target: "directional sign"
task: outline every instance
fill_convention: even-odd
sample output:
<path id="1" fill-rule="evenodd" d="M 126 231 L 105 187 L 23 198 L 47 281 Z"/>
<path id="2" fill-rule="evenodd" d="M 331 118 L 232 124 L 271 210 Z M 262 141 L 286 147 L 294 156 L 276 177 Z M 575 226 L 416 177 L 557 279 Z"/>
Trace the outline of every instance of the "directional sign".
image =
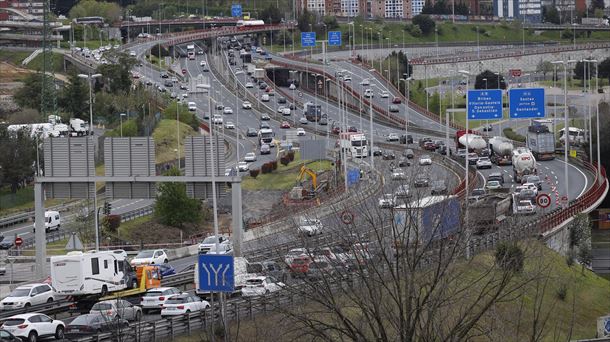
<path id="1" fill-rule="evenodd" d="M 510 118 L 520 119 L 525 118 L 541 118 L 545 117 L 545 92 L 543 88 L 514 88 L 509 90 L 509 108 Z"/>
<path id="2" fill-rule="evenodd" d="M 20 237 L 16 237 L 14 241 L 15 245 L 18 247 L 22 245 L 23 241 L 24 240 Z"/>
<path id="3" fill-rule="evenodd" d="M 241 4 L 233 4 L 231 8 L 231 13 L 232 17 L 241 17 L 242 15 L 242 8 Z"/>
<path id="4" fill-rule="evenodd" d="M 610 317 L 605 317 L 604 320 L 604 334 L 606 335 L 610 335 Z"/>
<path id="5" fill-rule="evenodd" d="M 551 202 L 551 197 L 547 194 L 541 194 L 543 193 L 536 195 L 536 202 L 538 206 L 542 208 L 546 208 L 550 206 Z"/>
<path id="6" fill-rule="evenodd" d="M 502 91 L 498 89 L 494 89 L 492 90 L 469 90 L 467 94 L 467 106 L 468 120 L 479 120 L 502 119 Z"/>
<path id="7" fill-rule="evenodd" d="M 304 47 L 315 47 L 316 43 L 316 33 L 314 32 L 301 32 L 301 46 Z"/>
<path id="8" fill-rule="evenodd" d="M 350 185 L 354 184 L 358 182 L 360 178 L 360 171 L 357 169 L 350 169 L 348 172 L 347 178 L 348 182 L 348 185 Z"/>
<path id="9" fill-rule="evenodd" d="M 342 35 L 341 31 L 329 31 L 328 34 L 328 42 L 329 46 L 341 46 L 342 44 Z"/>
<path id="10" fill-rule="evenodd" d="M 234 292 L 234 269 L 233 256 L 227 255 L 213 255 L 215 254 L 198 255 L 198 265 L 199 291 L 218 292 Z"/>

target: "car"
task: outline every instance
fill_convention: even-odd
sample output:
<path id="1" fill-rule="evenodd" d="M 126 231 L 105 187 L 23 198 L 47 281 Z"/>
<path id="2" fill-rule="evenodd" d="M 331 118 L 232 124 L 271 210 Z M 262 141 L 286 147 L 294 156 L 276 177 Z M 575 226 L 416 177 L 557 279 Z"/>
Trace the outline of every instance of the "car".
<path id="1" fill-rule="evenodd" d="M 375 156 L 381 156 L 383 155 L 383 151 L 382 150 L 378 148 L 374 148 L 373 152 L 372 150 L 372 155 Z"/>
<path id="2" fill-rule="evenodd" d="M 488 132 L 488 131 L 492 131 L 493 129 L 493 128 L 492 124 L 487 124 L 489 125 L 484 125 L 483 127 L 483 131 Z"/>
<path id="3" fill-rule="evenodd" d="M 241 172 L 245 172 L 249 171 L 249 166 L 248 162 L 239 162 L 238 165 L 238 171 Z"/>
<path id="4" fill-rule="evenodd" d="M 223 114 L 233 114 L 233 111 L 231 107 L 224 107 L 223 110 Z"/>
<path id="5" fill-rule="evenodd" d="M 206 66 L 206 61 L 202 61 L 204 60 L 200 61 L 200 66 L 202 67 Z"/>
<path id="6" fill-rule="evenodd" d="M 374 94 L 372 90 L 370 89 L 366 89 L 364 92 L 364 96 L 367 98 L 371 98 L 374 97 Z"/>
<path id="7" fill-rule="evenodd" d="M 262 144 L 260 148 L 260 154 L 262 155 L 266 154 L 270 154 L 271 152 L 270 145 L 268 144 Z"/>
<path id="8" fill-rule="evenodd" d="M 180 84 L 179 89 L 184 90 L 188 90 L 188 89 L 187 85 L 181 85 Z"/>
<path id="9" fill-rule="evenodd" d="M 305 130 L 303 128 L 299 127 L 298 129 L 297 127 L 297 136 L 305 136 L 306 134 Z"/>
<path id="10" fill-rule="evenodd" d="M 465 149 L 458 149 L 456 153 L 457 156 L 461 158 L 465 158 L 467 153 L 467 150 Z"/>
<path id="11" fill-rule="evenodd" d="M 386 138 L 386 141 L 391 142 L 399 141 L 399 137 L 398 134 L 394 133 L 390 133 Z"/>
<path id="12" fill-rule="evenodd" d="M 382 159 L 385 160 L 392 160 L 396 159 L 394 152 L 390 151 L 385 151 L 382 156 Z"/>
<path id="13" fill-rule="evenodd" d="M 287 266 L 290 266 L 295 258 L 300 257 L 306 256 L 309 254 L 307 249 L 303 248 L 293 248 L 288 251 L 284 258 L 284 261 Z"/>
<path id="14" fill-rule="evenodd" d="M 170 98 L 175 99 L 177 96 L 178 95 L 174 92 L 171 92 L 170 94 Z"/>
<path id="15" fill-rule="evenodd" d="M 409 159 L 413 159 L 414 157 L 414 151 L 411 149 L 407 149 L 403 152 L 403 156 Z"/>
<path id="16" fill-rule="evenodd" d="M 252 82 L 247 82 L 245 85 L 246 88 L 253 88 L 254 86 Z"/>
<path id="17" fill-rule="evenodd" d="M 428 187 L 429 185 L 430 180 L 428 176 L 421 174 L 420 174 L 416 176 L 414 182 L 414 187 Z"/>
<path id="18" fill-rule="evenodd" d="M 402 199 L 411 197 L 411 195 L 409 187 L 407 184 L 401 184 L 395 189 L 394 194 L 394 198 L 397 199 Z"/>
<path id="19" fill-rule="evenodd" d="M 535 175 L 530 175 L 526 177 L 521 178 L 524 185 L 527 183 L 532 183 L 536 185 L 537 190 L 542 190 L 542 182 L 539 176 Z"/>
<path id="20" fill-rule="evenodd" d="M 490 168 L 488 169 L 492 168 L 492 164 L 491 160 L 487 157 L 479 157 L 476 163 L 476 167 L 477 169 Z"/>
<path id="21" fill-rule="evenodd" d="M 290 108 L 284 107 L 280 113 L 284 116 L 290 116 L 291 114 L 291 110 Z"/>
<path id="22" fill-rule="evenodd" d="M 249 162 L 253 162 L 257 160 L 256 155 L 254 152 L 248 152 L 244 157 L 244 161 Z"/>
<path id="23" fill-rule="evenodd" d="M 23 341 L 19 338 L 18 338 L 8 331 L 3 329 L 0 329 L 0 341 L 3 342 L 21 342 Z"/>
<path id="24" fill-rule="evenodd" d="M 370 81 L 367 77 L 366 79 L 363 79 L 359 84 L 363 86 L 368 86 L 370 85 Z"/>
<path id="25" fill-rule="evenodd" d="M 251 102 L 247 101 L 244 101 L 242 104 L 242 108 L 245 109 L 252 109 L 252 105 Z"/>
<path id="26" fill-rule="evenodd" d="M 166 253 L 163 249 L 158 249 L 154 250 L 144 250 L 139 252 L 130 262 L 131 266 L 159 264 L 168 263 L 169 259 Z"/>
<path id="27" fill-rule="evenodd" d="M 389 112 L 399 112 L 399 107 L 396 105 L 390 105 L 389 108 Z"/>
<path id="28" fill-rule="evenodd" d="M 289 104 L 288 108 L 291 110 L 295 110 L 297 109 L 297 105 L 293 103 Z"/>
<path id="29" fill-rule="evenodd" d="M 333 126 L 331 130 L 333 134 L 338 134 L 342 131 L 340 127 L 333 124 Z"/>
<path id="30" fill-rule="evenodd" d="M 401 157 L 398 162 L 398 167 L 406 167 L 411 166 L 411 163 L 408 158 L 404 157 Z"/>
<path id="31" fill-rule="evenodd" d="M 487 179 L 488 182 L 491 181 L 495 180 L 500 182 L 503 186 L 504 184 L 504 177 L 502 173 L 498 172 L 493 172 L 495 173 L 490 173 Z"/>
<path id="32" fill-rule="evenodd" d="M 343 78 L 345 82 L 351 82 L 352 80 L 351 76 L 347 75 L 346 74 Z"/>
<path id="33" fill-rule="evenodd" d="M 399 97 L 395 97 L 392 99 L 392 103 L 395 104 L 401 104 L 401 99 Z"/>
<path id="34" fill-rule="evenodd" d="M 349 132 L 358 132 L 357 128 L 354 126 L 349 126 L 347 130 Z"/>
<path id="35" fill-rule="evenodd" d="M 212 119 L 213 124 L 220 125 L 222 125 L 224 121 L 223 117 L 221 115 L 215 114 Z"/>
<path id="36" fill-rule="evenodd" d="M 224 128 L 227 129 L 235 129 L 235 125 L 232 121 L 228 121 L 224 124 Z"/>
<path id="37" fill-rule="evenodd" d="M 446 184 L 444 180 L 437 180 L 432 182 L 431 187 L 431 195 L 446 195 L 448 194 L 448 190 Z"/>
<path id="38" fill-rule="evenodd" d="M 477 201 L 487 194 L 487 192 L 485 188 L 476 188 L 474 189 L 473 189 L 468 198 L 469 202 L 475 202 Z"/>
<path id="39" fill-rule="evenodd" d="M 280 126 L 280 128 L 285 129 L 289 129 L 291 127 L 289 123 L 290 122 L 284 121 L 283 121 Z"/>
<path id="40" fill-rule="evenodd" d="M 44 314 L 36 313 L 27 313 L 10 317 L 3 322 L 2 328 L 15 336 L 27 341 L 34 342 L 38 340 L 38 338 L 53 337 L 58 340 L 64 340 L 65 325 L 62 321 L 53 319 Z"/>
<path id="41" fill-rule="evenodd" d="M 295 84 L 293 83 L 291 83 L 289 87 L 290 90 L 295 90 L 297 88 Z"/>
<path id="42" fill-rule="evenodd" d="M 532 190 L 537 196 L 538 192 L 538 187 L 533 183 L 524 183 L 522 186 L 526 187 L 527 189 Z"/>
<path id="43" fill-rule="evenodd" d="M 391 175 L 391 179 L 394 180 L 405 180 L 407 179 L 407 175 L 404 170 L 403 170 L 399 168 L 395 168 L 392 172 Z"/>
<path id="44" fill-rule="evenodd" d="M 264 121 L 261 121 L 259 125 L 259 129 L 270 129 L 270 127 L 269 123 L 268 123 Z"/>
<path id="45" fill-rule="evenodd" d="M 275 96 L 275 93 L 273 89 L 274 88 L 268 87 L 265 90 L 266 94 L 267 92 L 269 96 Z"/>
<path id="46" fill-rule="evenodd" d="M 208 302 L 201 299 L 194 294 L 184 293 L 177 295 L 173 295 L 168 298 L 163 305 L 161 312 L 161 317 L 166 318 L 171 316 L 175 316 L 187 314 L 194 312 L 204 311 L 206 309 L 210 307 L 210 305 Z"/>
<path id="47" fill-rule="evenodd" d="M 162 264 L 157 266 L 161 275 L 161 278 L 163 278 L 174 275 L 177 273 L 175 268 L 172 266 L 168 264 Z"/>
<path id="48" fill-rule="evenodd" d="M 278 97 L 277 102 L 279 104 L 286 104 L 287 102 L 286 98 L 284 97 Z"/>
<path id="49" fill-rule="evenodd" d="M 261 101 L 264 102 L 268 102 L 270 101 L 270 97 L 269 94 L 265 94 L 267 93 L 261 95 Z"/>
<path id="50" fill-rule="evenodd" d="M 261 90 L 265 90 L 269 87 L 268 86 L 265 82 L 261 82 L 259 85 L 259 89 Z"/>
<path id="51" fill-rule="evenodd" d="M 380 96 L 382 98 L 389 98 L 389 92 L 385 91 L 381 91 Z"/>
<path id="52" fill-rule="evenodd" d="M 35 305 L 53 302 L 55 299 L 54 290 L 49 284 L 41 283 L 34 283 L 17 287 L 0 302 L 0 308 L 2 311 L 22 308 L 28 308 L 33 305 Z"/>
<path id="53" fill-rule="evenodd" d="M 468 153 L 468 164 L 471 165 L 476 165 L 476 164 L 479 159 L 479 155 L 478 157 L 477 153 L 471 152 L 472 153 Z"/>
<path id="54" fill-rule="evenodd" d="M 336 267 L 330 264 L 326 258 L 315 258 L 308 266 L 307 273 L 306 275 L 308 279 L 323 279 L 326 277 L 332 277 L 336 271 Z"/>
<path id="55" fill-rule="evenodd" d="M 299 123 L 305 125 L 309 124 L 308 123 L 308 121 L 306 117 L 302 117 L 299 119 Z"/>
<path id="56" fill-rule="evenodd" d="M 498 181 L 492 180 L 493 181 L 488 181 L 485 186 L 485 189 L 488 190 L 497 190 L 502 188 L 502 184 Z"/>
<path id="57" fill-rule="evenodd" d="M 313 262 L 309 256 L 304 255 L 302 256 L 298 256 L 292 259 L 289 265 L 290 274 L 294 278 L 306 277 L 309 269 L 309 265 Z"/>
<path id="58" fill-rule="evenodd" d="M 382 197 L 379 198 L 378 203 L 379 208 L 393 208 L 395 205 L 395 200 L 394 195 L 390 193 L 391 194 L 383 194 Z"/>
<path id="59" fill-rule="evenodd" d="M 320 220 L 315 218 L 311 218 L 303 216 L 300 216 L 298 224 L 298 230 L 297 228 L 298 233 L 308 235 L 306 236 L 311 236 L 319 234 L 322 234 L 323 226 Z"/>
<path id="60" fill-rule="evenodd" d="M 270 116 L 268 114 L 264 113 L 262 114 L 261 115 L 261 120 L 263 121 L 267 121 L 271 120 Z"/>
<path id="61" fill-rule="evenodd" d="M 432 163 L 432 161 L 430 155 L 421 155 L 419 159 L 419 164 L 420 166 L 431 165 Z"/>
<path id="62" fill-rule="evenodd" d="M 218 110 L 222 110 L 224 109 L 224 105 L 221 103 L 216 103 L 215 105 L 215 109 Z"/>
<path id="63" fill-rule="evenodd" d="M 515 205 L 515 214 L 529 215 L 534 214 L 535 214 L 535 207 L 532 202 L 531 200 L 518 200 Z"/>
<path id="64" fill-rule="evenodd" d="M 536 194 L 532 189 L 524 188 L 517 192 L 517 187 L 515 190 L 516 195 L 517 194 L 519 199 L 525 199 L 534 201 L 536 197 Z"/>
<path id="65" fill-rule="evenodd" d="M 423 149 L 429 151 L 435 151 L 437 147 L 435 143 L 432 141 L 425 141 L 423 145 Z"/>
<path id="66" fill-rule="evenodd" d="M 165 79 L 169 78 L 169 75 L 166 73 L 161 73 L 161 78 Z"/>
<path id="67" fill-rule="evenodd" d="M 13 236 L 0 236 L 0 249 L 4 249 L 4 250 L 12 248 L 15 244 L 15 237 Z"/>
<path id="68" fill-rule="evenodd" d="M 182 99 L 184 99 L 188 98 L 188 93 L 183 93 L 180 95 Z"/>
<path id="69" fill-rule="evenodd" d="M 98 302 L 93 305 L 89 313 L 98 313 L 105 317 L 105 318 L 109 320 L 126 319 L 124 320 L 140 321 L 142 317 L 142 307 L 136 306 L 125 300 L 118 299 L 116 300 L 107 300 Z"/>
<path id="70" fill-rule="evenodd" d="M 256 129 L 249 127 L 248 127 L 246 132 L 246 136 L 249 137 L 257 137 L 258 135 Z"/>
<path id="71" fill-rule="evenodd" d="M 323 114 L 319 121 L 318 120 L 318 124 L 324 126 L 328 125 L 328 121 L 326 115 L 327 114 Z"/>
<path id="72" fill-rule="evenodd" d="M 248 278 L 245 282 L 245 286 L 241 290 L 241 295 L 245 297 L 259 296 L 264 295 L 281 290 L 285 285 L 277 280 L 271 276 L 256 276 Z"/>

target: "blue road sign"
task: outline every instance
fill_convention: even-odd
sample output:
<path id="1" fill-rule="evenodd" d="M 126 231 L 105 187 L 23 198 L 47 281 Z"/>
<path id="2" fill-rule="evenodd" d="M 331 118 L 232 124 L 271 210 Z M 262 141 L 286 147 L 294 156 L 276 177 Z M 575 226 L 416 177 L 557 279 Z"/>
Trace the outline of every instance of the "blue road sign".
<path id="1" fill-rule="evenodd" d="M 491 90 L 469 90 L 468 92 L 467 111 L 469 120 L 477 120 L 502 119 L 502 91 L 498 89 L 493 89 Z"/>
<path id="2" fill-rule="evenodd" d="M 606 334 L 610 334 L 610 318 L 608 317 L 607 316 L 604 320 L 604 333 Z"/>
<path id="3" fill-rule="evenodd" d="M 544 88 L 516 88 L 509 90 L 509 108 L 510 118 L 520 119 L 521 118 L 540 118 L 545 117 L 545 93 Z"/>
<path id="4" fill-rule="evenodd" d="M 232 17 L 241 17 L 242 15 L 242 8 L 241 4 L 233 4 L 231 8 L 231 13 Z"/>
<path id="5" fill-rule="evenodd" d="M 314 32 L 301 32 L 301 46 L 304 47 L 315 47 L 316 43 L 316 33 Z"/>
<path id="6" fill-rule="evenodd" d="M 351 185 L 352 185 L 358 182 L 360 178 L 360 173 L 359 169 L 350 169 L 349 171 L 348 169 L 348 174 L 347 178 L 348 182 L 348 186 Z"/>
<path id="7" fill-rule="evenodd" d="M 234 292 L 234 269 L 233 256 L 227 255 L 213 255 L 207 254 L 198 256 L 198 266 L 199 288 L 200 291 L 218 292 Z"/>
<path id="8" fill-rule="evenodd" d="M 329 46 L 341 46 L 342 44 L 342 35 L 341 31 L 329 31 L 328 34 L 328 40 Z"/>

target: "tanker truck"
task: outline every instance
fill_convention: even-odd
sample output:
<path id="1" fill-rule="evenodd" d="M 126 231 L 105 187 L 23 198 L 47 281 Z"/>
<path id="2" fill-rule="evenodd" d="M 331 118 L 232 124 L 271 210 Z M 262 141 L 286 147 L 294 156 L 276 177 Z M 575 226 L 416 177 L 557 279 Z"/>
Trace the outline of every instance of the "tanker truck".
<path id="1" fill-rule="evenodd" d="M 491 161 L 498 165 L 512 165 L 512 156 L 513 144 L 509 140 L 499 137 L 492 137 L 489 141 L 491 151 L 492 151 Z"/>
<path id="2" fill-rule="evenodd" d="M 514 178 L 515 183 L 521 183 L 523 176 L 529 175 L 533 175 L 537 174 L 536 160 L 530 150 L 526 148 L 521 147 L 512 151 L 512 159 Z"/>
<path id="3" fill-rule="evenodd" d="M 487 143 L 484 138 L 479 135 L 473 134 L 473 130 L 469 130 L 468 135 L 465 130 L 460 130 L 456 132 L 456 144 L 457 148 L 466 148 L 466 144 L 468 143 L 468 149 L 471 151 L 479 151 L 487 147 Z"/>

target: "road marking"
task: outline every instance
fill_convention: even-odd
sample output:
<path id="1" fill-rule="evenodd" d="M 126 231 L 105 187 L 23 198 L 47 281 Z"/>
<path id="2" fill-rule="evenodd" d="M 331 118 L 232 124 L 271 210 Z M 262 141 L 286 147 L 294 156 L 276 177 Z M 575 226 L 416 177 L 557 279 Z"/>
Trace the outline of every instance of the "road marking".
<path id="1" fill-rule="evenodd" d="M 555 173 L 553 170 L 549 171 L 552 172 L 550 173 L 554 175 Z"/>

